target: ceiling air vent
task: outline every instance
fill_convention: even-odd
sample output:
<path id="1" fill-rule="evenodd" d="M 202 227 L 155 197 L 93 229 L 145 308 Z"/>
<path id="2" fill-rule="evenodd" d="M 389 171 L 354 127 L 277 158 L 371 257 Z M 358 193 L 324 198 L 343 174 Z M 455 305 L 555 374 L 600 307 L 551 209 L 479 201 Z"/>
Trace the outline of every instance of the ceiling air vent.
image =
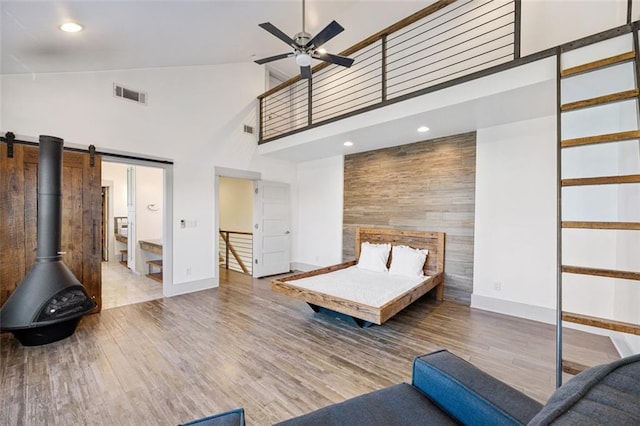
<path id="1" fill-rule="evenodd" d="M 254 132 L 254 128 L 251 126 L 245 124 L 243 129 L 244 133 L 251 134 L 255 133 Z"/>
<path id="2" fill-rule="evenodd" d="M 114 94 L 116 97 L 129 100 L 146 105 L 147 101 L 147 95 L 146 93 L 128 89 L 115 83 L 114 84 Z"/>

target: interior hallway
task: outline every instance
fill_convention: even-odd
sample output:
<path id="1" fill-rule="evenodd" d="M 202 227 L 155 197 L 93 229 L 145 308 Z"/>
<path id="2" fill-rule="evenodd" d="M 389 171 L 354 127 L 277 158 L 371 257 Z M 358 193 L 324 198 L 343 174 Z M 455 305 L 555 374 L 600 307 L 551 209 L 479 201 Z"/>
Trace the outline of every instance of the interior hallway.
<path id="1" fill-rule="evenodd" d="M 117 261 L 102 262 L 102 309 L 104 310 L 163 298 L 162 288 L 162 284 L 147 277 L 142 275 L 137 275 Z"/>

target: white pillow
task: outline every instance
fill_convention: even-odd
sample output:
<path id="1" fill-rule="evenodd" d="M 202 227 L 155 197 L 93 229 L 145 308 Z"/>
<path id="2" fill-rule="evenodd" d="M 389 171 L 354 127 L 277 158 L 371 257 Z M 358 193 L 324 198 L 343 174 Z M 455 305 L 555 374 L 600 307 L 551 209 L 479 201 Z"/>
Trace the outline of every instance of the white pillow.
<path id="1" fill-rule="evenodd" d="M 389 271 L 390 274 L 411 277 L 420 277 L 424 276 L 423 269 L 428 254 L 428 250 L 424 249 L 414 249 L 407 246 L 400 245 L 393 247 L 391 265 Z"/>
<path id="2" fill-rule="evenodd" d="M 373 244 L 366 242 L 361 243 L 360 256 L 357 265 L 358 268 L 379 272 L 388 272 L 387 265 L 386 267 L 391 248 L 391 244 Z"/>

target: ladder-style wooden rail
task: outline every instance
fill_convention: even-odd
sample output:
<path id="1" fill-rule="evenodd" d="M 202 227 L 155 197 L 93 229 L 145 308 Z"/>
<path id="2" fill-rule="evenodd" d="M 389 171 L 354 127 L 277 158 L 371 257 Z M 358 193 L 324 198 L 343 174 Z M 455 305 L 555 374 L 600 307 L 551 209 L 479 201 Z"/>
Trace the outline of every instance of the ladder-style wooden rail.
<path id="1" fill-rule="evenodd" d="M 601 177 L 578 178 L 574 178 L 562 179 L 561 183 L 563 187 L 571 186 L 615 184 L 619 184 L 640 183 L 640 174 L 635 174 L 633 175 L 607 176 Z"/>
<path id="2" fill-rule="evenodd" d="M 590 145 L 594 144 L 616 142 L 636 139 L 640 139 L 640 131 L 636 130 L 633 131 L 619 132 L 607 134 L 563 140 L 561 144 L 561 148 L 566 148 L 578 146 Z"/>
<path id="3" fill-rule="evenodd" d="M 635 57 L 635 51 L 631 51 L 625 53 L 606 58 L 572 67 L 561 71 L 561 77 L 573 76 L 579 74 L 622 63 L 632 61 Z"/>
<path id="4" fill-rule="evenodd" d="M 562 272 L 567 273 L 596 276 L 613 278 L 633 280 L 640 280 L 640 273 L 631 271 L 614 270 L 608 269 L 597 268 L 581 267 L 577 266 L 563 265 L 562 268 Z"/>
<path id="5" fill-rule="evenodd" d="M 610 103 L 637 98 L 640 93 L 638 89 L 633 89 L 626 91 L 620 92 L 583 100 L 568 103 L 561 106 L 561 111 L 564 112 Z"/>
<path id="6" fill-rule="evenodd" d="M 563 321 L 605 329 L 635 335 L 640 335 L 640 325 L 631 323 L 613 320 L 590 316 L 568 312 L 563 312 L 562 317 Z"/>
<path id="7" fill-rule="evenodd" d="M 562 221 L 562 228 L 585 229 L 591 229 L 614 230 L 640 230 L 640 223 L 636 222 L 609 222 L 587 221 Z"/>

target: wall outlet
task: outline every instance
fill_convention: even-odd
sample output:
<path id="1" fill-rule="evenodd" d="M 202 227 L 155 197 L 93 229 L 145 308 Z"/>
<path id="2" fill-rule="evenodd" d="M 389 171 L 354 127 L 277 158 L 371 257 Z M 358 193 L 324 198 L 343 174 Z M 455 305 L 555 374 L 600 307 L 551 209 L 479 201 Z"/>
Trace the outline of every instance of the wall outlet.
<path id="1" fill-rule="evenodd" d="M 189 276 L 191 275 L 192 271 L 191 267 L 187 267 L 189 268 L 186 268 L 186 275 Z"/>
<path id="2" fill-rule="evenodd" d="M 494 282 L 493 286 L 494 290 L 499 292 L 500 290 L 501 292 L 501 283 L 499 282 Z"/>

